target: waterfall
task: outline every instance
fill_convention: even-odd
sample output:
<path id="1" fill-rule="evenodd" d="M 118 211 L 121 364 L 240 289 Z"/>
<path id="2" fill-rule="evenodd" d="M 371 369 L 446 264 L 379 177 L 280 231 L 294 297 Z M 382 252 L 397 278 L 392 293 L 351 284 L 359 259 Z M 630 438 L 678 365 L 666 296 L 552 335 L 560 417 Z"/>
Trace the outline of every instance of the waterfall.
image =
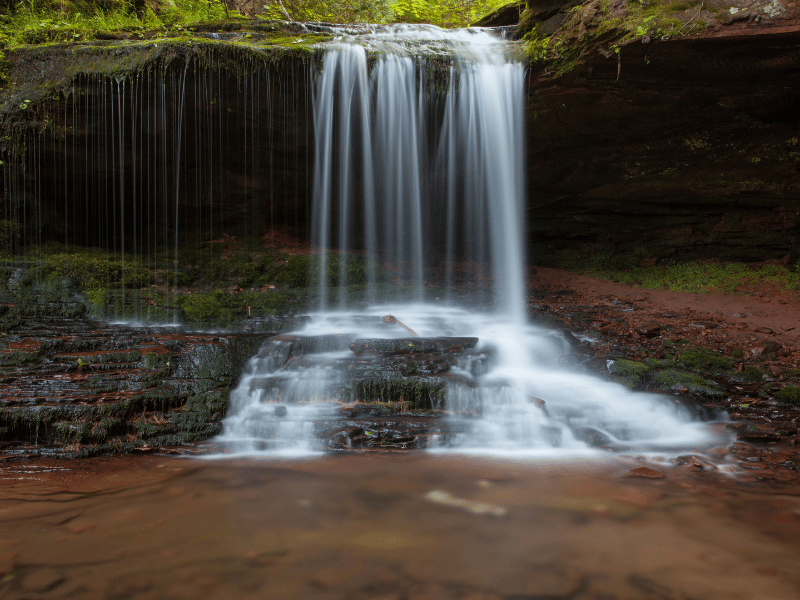
<path id="1" fill-rule="evenodd" d="M 483 275 L 494 277 L 493 291 L 499 298 L 499 310 L 521 322 L 524 314 L 523 253 L 524 145 L 523 90 L 524 66 L 505 59 L 506 44 L 482 30 L 445 31 L 431 26 L 385 28 L 371 35 L 344 37 L 326 51 L 314 111 L 316 139 L 314 194 L 314 240 L 321 253 L 320 308 L 347 307 L 343 290 L 349 283 L 343 269 L 337 284 L 339 298 L 333 299 L 325 277 L 330 251 L 361 250 L 388 266 L 396 278 L 411 284 L 413 300 L 423 301 L 426 270 L 443 265 L 446 283 L 452 283 L 455 260 L 480 266 Z M 368 278 L 368 297 L 376 299 L 375 280 Z M 376 54 L 375 63 L 368 72 L 367 49 Z"/>
<path id="2" fill-rule="evenodd" d="M 226 235 L 265 243 L 278 225 L 293 229 L 318 254 L 312 285 L 317 308 L 300 334 L 272 339 L 250 360 L 230 403 L 221 440 L 242 453 L 317 451 L 331 438 L 331 423 L 346 423 L 342 407 L 365 399 L 388 405 L 411 404 L 411 412 L 447 409 L 449 430 L 429 435 L 440 449 L 510 454 L 559 455 L 597 452 L 587 440 L 612 448 L 650 449 L 698 447 L 710 439 L 705 429 L 667 401 L 558 367 L 558 357 L 569 352 L 559 334 L 530 324 L 526 317 L 524 64 L 509 57 L 509 44 L 480 29 L 447 31 L 431 26 L 392 26 L 345 33 L 326 45 L 322 62 L 248 59 L 232 67 L 211 50 L 201 58 L 170 58 L 123 77 L 78 76 L 47 116 L 47 128 L 22 127 L 4 146 L 2 224 L 17 228 L 2 240 L 5 255 L 35 265 L 36 256 L 23 256 L 50 241 L 102 250 L 110 263 L 91 272 L 87 294 L 97 292 L 105 319 L 156 321 L 165 317 L 148 304 L 153 288 L 175 309 L 182 274 L 188 277 L 193 251 Z M 402 351 L 361 355 L 355 351 L 366 340 L 395 343 Z M 420 365 L 407 348 L 415 344 L 398 320 L 426 339 Z"/>
<path id="3" fill-rule="evenodd" d="M 305 349 L 299 359 L 290 359 L 296 341 L 273 341 L 251 360 L 232 400 L 222 439 L 232 452 L 302 454 L 324 448 L 326 424 L 335 418 L 335 408 L 353 399 L 353 383 L 368 377 L 389 383 L 383 369 L 395 369 L 391 358 L 356 359 L 346 344 L 354 337 L 372 339 L 403 338 L 404 330 L 386 328 L 381 315 L 390 314 L 413 327 L 422 337 L 475 336 L 490 361 L 469 353 L 458 359 L 444 378 L 451 431 L 433 444 L 440 450 L 518 456 L 570 456 L 596 453 L 585 440 L 590 439 L 619 449 L 654 450 L 702 443 L 710 439 L 703 426 L 657 398 L 558 367 L 557 358 L 569 351 L 558 334 L 528 324 L 525 311 L 523 85 L 523 64 L 506 59 L 506 43 L 481 30 L 444 31 L 430 26 L 379 28 L 368 34 L 343 36 L 327 46 L 317 83 L 314 110 L 315 147 L 312 238 L 319 255 L 319 309 L 305 330 Z M 472 286 L 488 279 L 496 302 L 490 312 L 472 312 L 428 294 L 427 273 L 438 269 L 448 288 L 455 283 L 457 263 L 472 265 Z M 359 251 L 368 257 L 367 296 L 371 305 L 355 308 L 348 300 L 349 276 L 343 256 Z M 352 334 L 307 354 L 307 345 L 344 331 Z M 397 285 L 386 288 L 376 277 L 377 269 L 387 269 Z"/>

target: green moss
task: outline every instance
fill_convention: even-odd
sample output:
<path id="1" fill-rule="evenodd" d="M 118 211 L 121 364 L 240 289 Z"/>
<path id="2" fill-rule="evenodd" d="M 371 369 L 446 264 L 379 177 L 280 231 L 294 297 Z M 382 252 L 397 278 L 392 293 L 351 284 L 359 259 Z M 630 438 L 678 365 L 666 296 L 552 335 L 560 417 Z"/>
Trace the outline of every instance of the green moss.
<path id="1" fill-rule="evenodd" d="M 693 351 L 684 364 L 667 359 L 647 359 L 641 362 L 623 359 L 616 360 L 609 367 L 608 379 L 624 385 L 634 390 L 671 391 L 685 391 L 691 394 L 709 397 L 719 397 L 724 394 L 718 384 L 697 374 L 687 372 L 678 367 L 688 364 L 701 366 L 708 363 L 695 359 L 696 355 L 705 358 L 709 355 L 702 351 Z"/>
<path id="2" fill-rule="evenodd" d="M 763 373 L 759 368 L 753 365 L 747 365 L 740 374 L 739 377 L 745 381 L 756 382 L 761 381 Z"/>
<path id="3" fill-rule="evenodd" d="M 789 404 L 800 405 L 800 387 L 794 386 L 786 386 L 780 390 L 775 396 L 776 400 L 784 404 Z"/>
<path id="4" fill-rule="evenodd" d="M 144 355 L 144 366 L 149 369 L 160 367 L 162 367 L 168 364 L 170 358 L 168 354 L 159 354 L 155 352 L 149 352 Z"/>
<path id="5" fill-rule="evenodd" d="M 650 389 L 660 391 L 676 391 L 687 390 L 688 393 L 695 395 L 716 398 L 724 396 L 724 392 L 719 385 L 712 381 L 707 380 L 695 374 L 685 372 L 678 369 L 665 369 L 651 373 L 649 384 Z"/>
<path id="6" fill-rule="evenodd" d="M 759 289 L 765 286 L 795 292 L 800 290 L 800 275 L 783 266 L 768 264 L 754 265 L 738 262 L 726 263 L 675 262 L 664 265 L 640 266 L 649 253 L 642 248 L 629 252 L 613 254 L 597 253 L 589 257 L 575 250 L 564 250 L 555 259 L 556 266 L 569 271 L 588 274 L 605 279 L 652 289 L 668 289 L 673 291 L 741 293 L 751 289 Z"/>
<path id="7" fill-rule="evenodd" d="M 732 363 L 718 352 L 700 346 L 699 348 L 687 351 L 681 354 L 677 361 L 677 365 L 682 368 L 693 371 L 714 374 L 726 373 L 732 371 Z"/>
<path id="8" fill-rule="evenodd" d="M 223 418 L 228 406 L 229 392 L 228 388 L 221 388 L 190 396 L 184 408 L 184 412 L 191 412 L 199 414 L 196 418 L 206 423 L 210 421 L 215 421 Z"/>
<path id="9" fill-rule="evenodd" d="M 609 369 L 610 376 L 609 379 L 633 389 L 643 389 L 646 384 L 651 367 L 644 363 L 624 359 L 620 359 L 613 362 Z"/>

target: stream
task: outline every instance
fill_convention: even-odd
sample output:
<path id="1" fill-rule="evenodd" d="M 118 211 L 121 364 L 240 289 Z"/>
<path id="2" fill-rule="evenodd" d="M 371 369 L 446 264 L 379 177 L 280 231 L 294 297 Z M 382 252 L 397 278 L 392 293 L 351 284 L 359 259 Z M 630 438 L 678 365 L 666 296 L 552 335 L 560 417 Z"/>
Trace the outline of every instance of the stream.
<path id="1" fill-rule="evenodd" d="M 17 461 L 0 464 L 0 598 L 44 598 L 275 598 L 431 600 L 605 599 L 625 600 L 791 600 L 800 594 L 797 560 L 800 531 L 798 489 L 743 485 L 717 473 L 667 470 L 665 479 L 626 478 L 635 461 L 515 462 L 414 453 L 325 457 L 305 460 L 203 462 L 162 457 L 112 457 L 74 461 Z"/>

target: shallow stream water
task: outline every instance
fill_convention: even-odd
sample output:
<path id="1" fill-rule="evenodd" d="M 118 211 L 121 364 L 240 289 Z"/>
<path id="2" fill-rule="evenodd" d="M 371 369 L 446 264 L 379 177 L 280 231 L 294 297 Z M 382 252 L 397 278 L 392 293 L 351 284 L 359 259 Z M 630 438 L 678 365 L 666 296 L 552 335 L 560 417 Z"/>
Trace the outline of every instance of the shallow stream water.
<path id="1" fill-rule="evenodd" d="M 717 474 L 667 471 L 664 480 L 625 478 L 634 462 L 518 462 L 413 453 L 409 454 L 335 455 L 305 460 L 262 460 L 202 461 L 157 457 L 120 457 L 71 461 L 5 462 L 0 468 L 0 598 L 320 598 L 417 600 L 480 599 L 619 599 L 788 600 L 800 597 L 800 499 L 796 489 L 746 485 Z"/>

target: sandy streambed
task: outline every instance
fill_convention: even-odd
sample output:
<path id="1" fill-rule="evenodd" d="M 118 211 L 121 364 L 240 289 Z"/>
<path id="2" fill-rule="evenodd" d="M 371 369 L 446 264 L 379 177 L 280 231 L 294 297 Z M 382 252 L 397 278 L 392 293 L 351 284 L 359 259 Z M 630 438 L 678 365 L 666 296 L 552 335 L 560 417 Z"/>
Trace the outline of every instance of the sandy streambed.
<path id="1" fill-rule="evenodd" d="M 666 468 L 663 480 L 625 477 L 634 462 L 556 463 L 552 464 L 412 454 L 336 455 L 304 461 L 211 461 L 154 457 L 112 457 L 74 461 L 8 461 L 0 466 L 0 598 L 173 598 L 534 599 L 792 599 L 800 596 L 800 499 L 795 488 L 741 483 L 718 473 L 692 473 Z"/>

